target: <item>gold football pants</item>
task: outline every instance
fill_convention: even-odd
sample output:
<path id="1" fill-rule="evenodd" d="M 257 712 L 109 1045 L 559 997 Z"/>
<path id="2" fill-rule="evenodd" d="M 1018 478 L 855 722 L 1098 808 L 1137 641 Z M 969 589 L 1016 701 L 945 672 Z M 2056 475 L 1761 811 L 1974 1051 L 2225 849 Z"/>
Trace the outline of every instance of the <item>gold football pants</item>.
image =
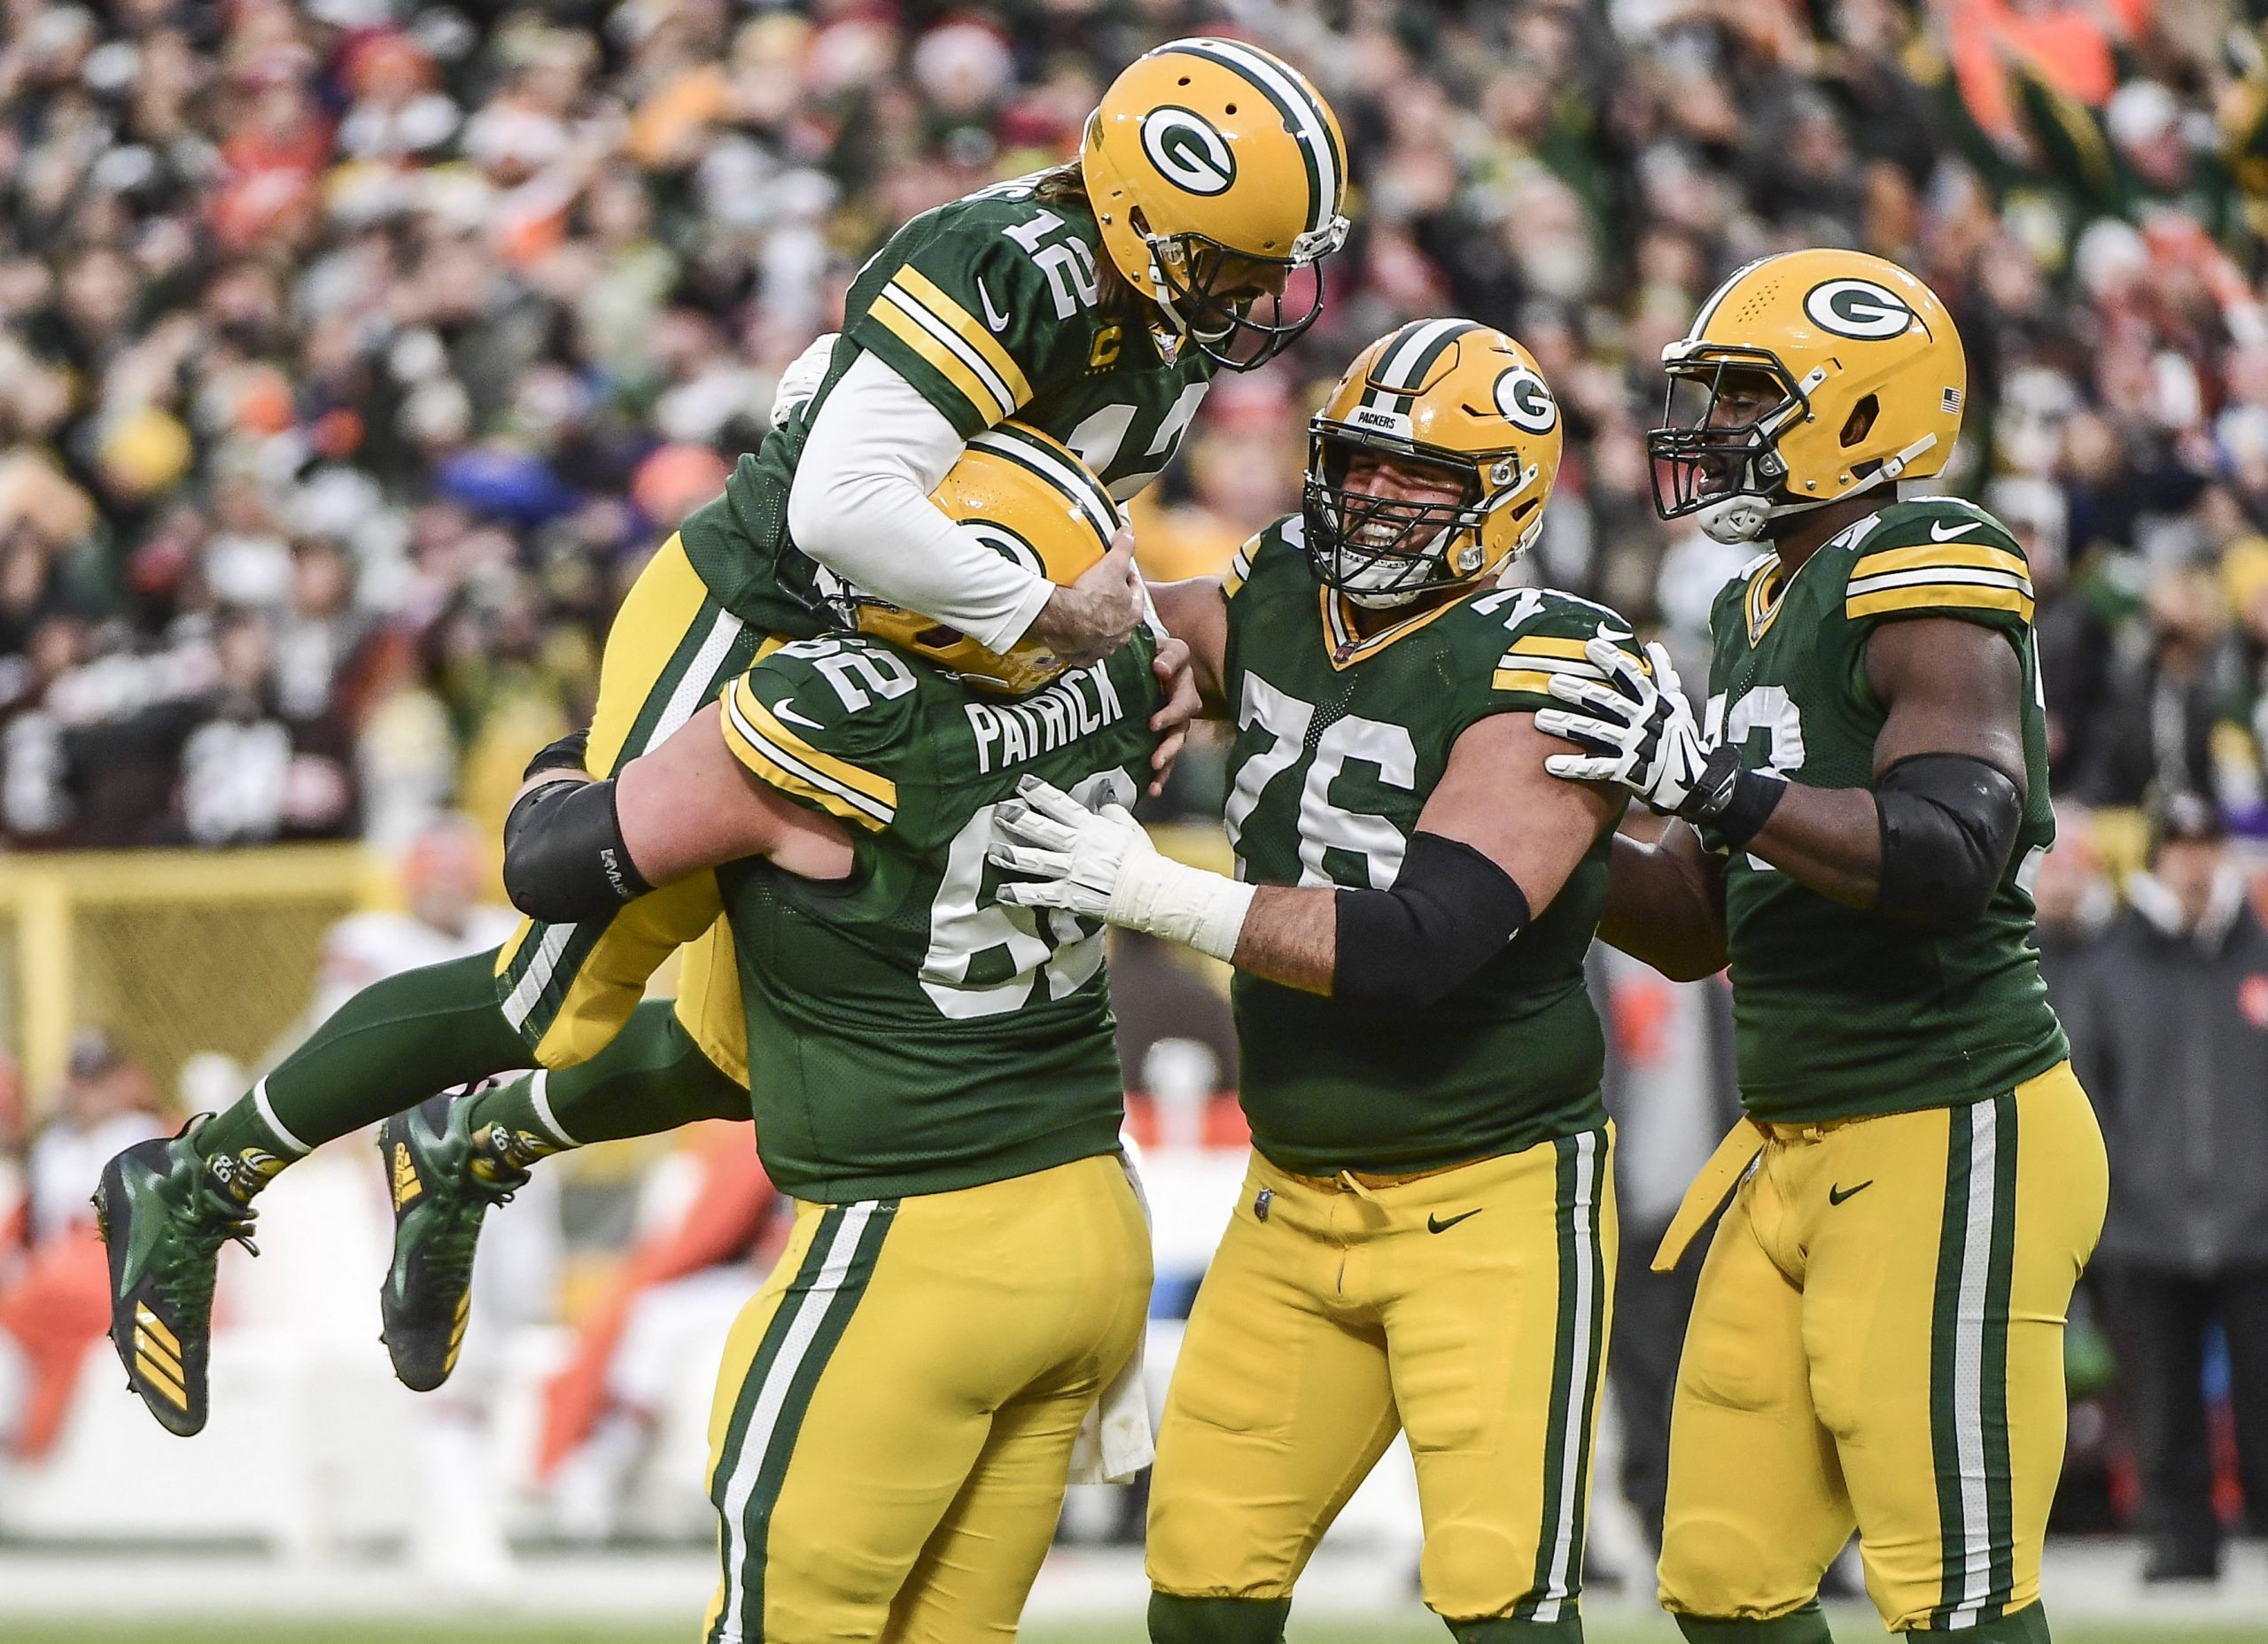
<path id="1" fill-rule="evenodd" d="M 1870 1596 L 1891 1630 L 1954 1630 L 1968 1637 L 2045 1636 L 2037 1617 L 2016 1619 L 2038 1601 L 2042 1537 L 2062 1460 L 2066 1420 L 2062 1343 L 2067 1302 L 2101 1229 L 2109 1180 L 2104 1149 L 2089 1102 L 2066 1062 L 1993 1100 L 1814 1127 L 1773 1126 L 1715 1235 L 1700 1276 L 1675 1392 L 1659 1597 L 1696 1638 L 1721 1635 L 1705 1622 L 1755 1624 L 1806 1609 L 1825 1569 L 1856 1528 Z"/>
<path id="2" fill-rule="evenodd" d="M 556 1069 L 586 1060 L 615 1037 L 643 996 L 648 980 L 677 947 L 693 942 L 679 992 L 678 1015 L 701 1049 L 726 1074 L 746 1082 L 745 1020 L 741 1013 L 738 979 L 713 874 L 703 872 L 644 896 L 602 919 L 562 925 L 524 920 L 501 951 L 497 973 L 502 1009 L 540 1066 Z M 602 779 L 670 736 L 752 664 L 766 640 L 716 602 L 673 533 L 640 574 L 608 631 L 586 767 Z"/>
<path id="3" fill-rule="evenodd" d="M 708 1644 L 848 1644 L 853 1640 L 1010 1640 L 1057 1523 L 1074 1439 L 1089 1407 L 1132 1353 L 1145 1324 L 1152 1272 L 1147 1225 L 1118 1158 L 1107 1155 L 967 1190 L 838 1206 L 799 1203 L 792 1237 L 770 1278 L 740 1317 L 728 1340 L 711 1418 L 711 1497 L 718 1508 L 724 1578 L 703 1636 Z"/>
<path id="4" fill-rule="evenodd" d="M 1425 1537 L 1420 1573 L 1425 1601 L 1470 1637 L 1579 1638 L 1578 1606 L 1594 1419 L 1610 1322 L 1616 1237 L 1608 1132 L 1603 1129 L 1383 1187 L 1291 1176 L 1255 1153 L 1232 1220 L 1198 1296 L 1165 1403 L 1147 1532 L 1154 1640 L 1276 1640 L 1294 1584 L 1321 1536 L 1400 1430 L 1407 1433 L 1415 1461 Z"/>

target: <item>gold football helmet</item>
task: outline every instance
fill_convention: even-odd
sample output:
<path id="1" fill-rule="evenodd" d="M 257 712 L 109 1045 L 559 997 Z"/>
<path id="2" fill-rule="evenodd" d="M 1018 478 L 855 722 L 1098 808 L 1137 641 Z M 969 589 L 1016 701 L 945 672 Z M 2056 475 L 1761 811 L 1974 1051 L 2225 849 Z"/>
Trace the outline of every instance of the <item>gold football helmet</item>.
<path id="1" fill-rule="evenodd" d="M 1561 457 L 1564 432 L 1560 411 L 1532 355 L 1505 333 L 1462 319 L 1432 319 L 1404 324 L 1360 353 L 1310 424 L 1310 452 L 1303 497 L 1305 543 L 1317 578 L 1367 608 L 1391 608 L 1438 589 L 1487 580 L 1536 540 Z M 1364 454 L 1447 472 L 1460 487 L 1456 500 L 1420 501 L 1379 497 L 1347 485 L 1348 469 Z"/>
<path id="2" fill-rule="evenodd" d="M 1156 48 L 1128 66 L 1112 83 L 1088 122 L 1081 153 L 1082 171 L 1107 254 L 1131 285 L 1159 304 L 1194 345 L 1222 366 L 1247 370 L 1281 351 L 1319 316 L 1324 299 L 1320 261 L 1344 241 L 1347 168 L 1343 139 L 1332 111 L 1301 75 L 1269 52 L 1235 40 L 1190 37 Z"/>
<path id="3" fill-rule="evenodd" d="M 1816 249 L 1770 256 L 1740 268 L 1708 299 L 1686 337 L 1663 350 L 1670 382 L 1663 424 L 1649 433 L 1658 510 L 1665 519 L 1696 514 L 1707 534 L 1728 543 L 1755 539 L 1771 521 L 1888 484 L 1940 472 L 1959 432 L 1966 392 L 1966 355 L 1944 304 L 1919 278 L 1884 259 L 1847 250 Z"/>
<path id="4" fill-rule="evenodd" d="M 999 553 L 1060 585 L 1069 585 L 1102 558 L 1122 522 L 1117 506 L 1076 453 L 1038 430 L 1013 421 L 1001 423 L 974 438 L 930 497 L 943 511 Z M 1004 655 L 927 616 L 859 593 L 847 594 L 850 622 L 859 632 L 884 638 L 980 687 L 1018 695 L 1041 687 L 1064 671 L 1064 663 L 1035 641 L 1025 640 Z"/>

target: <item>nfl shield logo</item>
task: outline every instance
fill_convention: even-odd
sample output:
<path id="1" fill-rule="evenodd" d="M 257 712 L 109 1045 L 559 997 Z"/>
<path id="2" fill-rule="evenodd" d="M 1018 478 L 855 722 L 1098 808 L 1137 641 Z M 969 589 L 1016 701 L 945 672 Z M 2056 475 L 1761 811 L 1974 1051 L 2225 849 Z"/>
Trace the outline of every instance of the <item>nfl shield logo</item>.
<path id="1" fill-rule="evenodd" d="M 1274 1195 L 1272 1190 L 1264 1188 L 1258 1192 L 1254 1204 L 1254 1214 L 1257 1221 L 1264 1222 L 1268 1219 Z"/>

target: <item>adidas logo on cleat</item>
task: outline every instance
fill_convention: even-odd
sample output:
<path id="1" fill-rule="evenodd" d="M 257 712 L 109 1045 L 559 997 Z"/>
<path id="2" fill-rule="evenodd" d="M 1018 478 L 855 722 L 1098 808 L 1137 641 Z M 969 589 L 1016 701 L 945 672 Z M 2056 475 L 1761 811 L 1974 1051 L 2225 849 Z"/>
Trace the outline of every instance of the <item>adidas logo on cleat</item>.
<path id="1" fill-rule="evenodd" d="M 394 1145 L 392 1164 L 392 1190 L 394 1206 L 398 1211 L 419 1197 L 423 1190 L 406 1143 L 397 1141 Z"/>

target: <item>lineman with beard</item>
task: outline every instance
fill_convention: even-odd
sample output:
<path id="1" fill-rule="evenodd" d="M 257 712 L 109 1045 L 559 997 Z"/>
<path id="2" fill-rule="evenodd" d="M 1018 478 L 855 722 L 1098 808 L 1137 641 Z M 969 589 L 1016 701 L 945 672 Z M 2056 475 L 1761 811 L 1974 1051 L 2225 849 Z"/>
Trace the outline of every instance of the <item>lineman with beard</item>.
<path id="1" fill-rule="evenodd" d="M 1635 658 L 1635 640 L 1614 613 L 1557 593 L 1492 585 L 1539 532 L 1562 449 L 1561 415 L 1531 357 L 1506 335 L 1462 319 L 1406 324 L 1361 353 L 1314 422 L 1303 516 L 1278 521 L 1246 545 L 1229 576 L 1159 588 L 1161 614 L 1191 645 L 1208 706 L 1237 723 L 1227 818 L 1238 880 L 1165 862 L 1123 810 L 1097 811 L 1037 784 L 1003 810 L 996 861 L 1042 877 L 1002 896 L 1154 933 L 1233 963 L 1242 1084 L 1255 1147 L 1239 1204 L 1196 1301 L 1162 1417 L 1148 1532 L 1151 1637 L 1161 1644 L 1279 1640 L 1295 1583 L 1318 1539 L 1399 1430 L 1411 1443 L 1425 1524 L 1423 1594 L 1459 1640 L 1576 1639 L 1591 1438 L 1608 1330 L 1616 1233 L 1601 1079 L 1604 1045 L 1581 968 L 1600 912 L 1619 792 L 1554 782 L 1542 762 L 1565 747 L 1535 727 L 1553 678 L 1604 679 L 1584 645 L 1607 631 Z"/>
<path id="2" fill-rule="evenodd" d="M 1012 415 L 1077 453 L 1120 500 L 1132 495 L 1169 461 L 1216 370 L 1258 365 L 1298 336 L 1321 310 L 1320 261 L 1344 239 L 1345 146 L 1329 107 L 1298 73 L 1257 47 L 1192 38 L 1158 48 L 1126 68 L 1104 95 L 1075 162 L 931 210 L 904 226 L 858 274 L 817 389 L 740 462 L 720 499 L 692 515 L 643 571 L 610 629 L 590 733 L 547 748 L 532 769 L 586 764 L 601 774 L 661 741 L 745 670 L 770 639 L 817 634 L 831 590 L 877 595 L 1002 654 L 1027 642 L 1078 665 L 1112 654 L 1140 620 L 1143 595 L 1128 539 L 1073 585 L 1056 585 L 958 527 L 929 494 L 971 441 Z M 322 1142 L 399 1113 L 382 1137 L 398 1215 L 395 1255 L 380 1292 L 384 1338 L 399 1377 L 421 1391 L 439 1384 L 454 1365 L 480 1219 L 543 1156 L 577 1144 L 748 1111 L 740 1004 L 712 880 L 698 875 L 584 920 L 526 923 L 499 951 L 399 976 L 359 994 L 228 1111 L 114 1159 L 101 1195 L 112 1251 L 113 1336 L 136 1391 L 170 1431 L 192 1434 L 203 1426 L 213 1275 L 219 1245 L 250 1234 L 252 1197 L 275 1173 Z M 666 954 L 695 939 L 674 1012 L 633 1010 Z M 433 1094 L 532 1062 L 548 1073 L 494 1088 Z M 1192 691 L 1160 711 L 1161 731 L 1185 720 Z M 586 1095 L 594 1116 L 577 1128 L 559 1111 Z"/>
<path id="3" fill-rule="evenodd" d="M 994 809 L 1030 772 L 1099 800 L 1133 798 L 1156 741 L 1147 721 L 1159 699 L 1147 632 L 1095 668 L 1070 671 L 1029 642 L 1005 655 L 898 608 L 850 601 L 858 630 L 775 648 L 661 747 L 598 783 L 576 772 L 540 772 L 515 804 L 505 869 L 517 903 L 539 919 L 584 919 L 613 904 L 617 873 L 644 885 L 714 871 L 733 934 L 750 1049 L 767 1074 L 752 1087 L 757 1144 L 768 1175 L 798 1202 L 789 1245 L 729 1338 L 712 1415 L 710 1492 L 720 1516 L 723 1578 L 707 1644 L 827 1644 L 858 1639 L 1007 1640 L 1050 1541 L 1082 1420 L 1128 1363 L 1142 1331 L 1150 1283 L 1148 1229 L 1117 1148 L 1123 1112 L 1099 922 L 999 906 L 984 855 Z M 974 443 L 939 492 L 955 518 L 1060 584 L 1103 556 L 1118 519 L 1100 485 L 1044 435 L 1010 424 Z M 1110 1471 L 1127 1472 L 1148 1458 L 1146 1414 L 1138 1449 Z"/>
<path id="4" fill-rule="evenodd" d="M 1938 297 L 1895 264 L 1852 252 L 1806 250 L 1751 263 L 1721 286 L 1666 357 L 1672 399 L 1651 441 L 1664 517 L 1694 516 L 1715 538 L 1770 544 L 1716 599 L 1707 713 L 1697 723 L 1658 647 L 1651 679 L 1606 644 L 1588 650 L 1610 679 L 1554 681 L 1564 704 L 1536 721 L 1593 750 L 1548 763 L 1572 781 L 1616 781 L 1675 821 L 1656 847 L 1616 839 L 1603 936 L 1678 978 L 1731 966 L 1743 1121 L 1695 1186 L 1656 1260 L 1667 1266 L 1737 1182 L 1701 1272 L 1675 1393 L 1660 1595 L 1689 1640 L 1816 1644 L 1830 1636 L 1814 1596 L 1821 1573 L 1856 1527 L 1870 1595 L 1891 1630 L 1983 1640 L 2046 1640 L 2039 1555 L 2064 1439 L 2063 1315 L 2103 1221 L 2108 1177 L 2102 1143 L 2038 971 L 2030 880 L 2053 835 L 2031 587 L 2020 546 L 1992 515 L 1947 496 L 1899 497 L 1896 484 L 1939 473 L 1959 431 L 1966 381 L 1961 342 Z"/>

